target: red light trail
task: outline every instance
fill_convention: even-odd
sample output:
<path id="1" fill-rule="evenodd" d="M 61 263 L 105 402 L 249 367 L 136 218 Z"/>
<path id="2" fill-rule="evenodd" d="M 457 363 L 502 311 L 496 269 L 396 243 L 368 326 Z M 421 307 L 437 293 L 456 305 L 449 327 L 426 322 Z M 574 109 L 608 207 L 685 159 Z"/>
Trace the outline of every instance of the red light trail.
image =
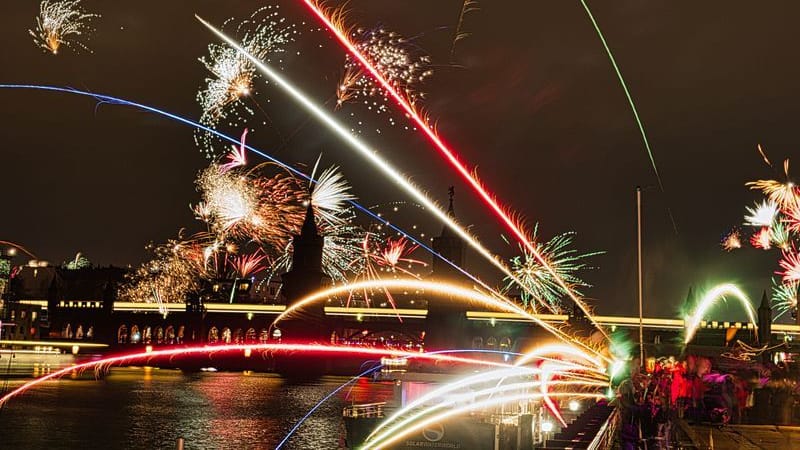
<path id="1" fill-rule="evenodd" d="M 84 371 L 91 368 L 98 371 L 105 367 L 161 357 L 170 357 L 186 355 L 209 354 L 238 351 L 287 352 L 320 353 L 386 356 L 421 359 L 444 362 L 471 364 L 496 367 L 512 367 L 508 364 L 482 360 L 473 358 L 420 352 L 412 352 L 387 349 L 369 348 L 316 344 L 254 344 L 202 345 L 132 353 L 112 356 L 67 367 L 30 381 L 0 397 L 0 407 L 4 406 L 9 400 L 46 381 L 59 378 L 67 374 L 78 371 Z"/>

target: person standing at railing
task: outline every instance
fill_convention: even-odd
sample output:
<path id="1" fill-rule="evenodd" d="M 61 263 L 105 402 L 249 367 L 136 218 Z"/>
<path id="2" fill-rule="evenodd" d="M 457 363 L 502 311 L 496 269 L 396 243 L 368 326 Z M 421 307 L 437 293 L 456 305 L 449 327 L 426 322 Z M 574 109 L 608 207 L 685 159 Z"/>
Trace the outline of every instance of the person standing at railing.
<path id="1" fill-rule="evenodd" d="M 617 389 L 617 397 L 615 401 L 619 410 L 621 423 L 620 436 L 620 445 L 622 450 L 636 450 L 641 436 L 641 419 L 644 412 L 643 408 L 638 404 L 633 381 L 628 377 L 620 383 Z"/>

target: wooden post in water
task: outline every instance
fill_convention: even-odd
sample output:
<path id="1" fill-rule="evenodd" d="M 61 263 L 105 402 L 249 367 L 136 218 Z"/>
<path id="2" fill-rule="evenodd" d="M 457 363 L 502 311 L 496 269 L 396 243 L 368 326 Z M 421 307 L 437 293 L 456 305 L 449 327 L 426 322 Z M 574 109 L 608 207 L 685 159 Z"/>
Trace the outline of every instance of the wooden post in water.
<path id="1" fill-rule="evenodd" d="M 176 448 L 178 450 L 184 450 L 184 438 L 180 437 L 177 439 Z"/>

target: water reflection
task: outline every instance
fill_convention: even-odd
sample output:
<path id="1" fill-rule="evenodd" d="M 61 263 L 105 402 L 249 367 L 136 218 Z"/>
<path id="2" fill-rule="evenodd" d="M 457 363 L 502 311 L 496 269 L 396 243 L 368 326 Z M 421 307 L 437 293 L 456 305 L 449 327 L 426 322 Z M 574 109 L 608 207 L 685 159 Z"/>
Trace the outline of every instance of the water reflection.
<path id="1" fill-rule="evenodd" d="M 313 382 L 294 384 L 275 375 L 254 373 L 214 373 L 184 374 L 179 371 L 148 368 L 113 369 L 104 379 L 67 379 L 50 382 L 12 401 L 0 411 L 1 448 L 47 449 L 58 448 L 173 448 L 177 437 L 186 439 L 186 448 L 197 449 L 235 448 L 272 449 L 304 414 L 329 392 L 349 379 L 342 377 L 325 377 Z M 339 444 L 342 408 L 348 403 L 368 399 L 385 399 L 391 396 L 392 385 L 358 382 L 323 406 L 298 431 L 286 447 L 294 449 L 336 448 Z M 22 382 L 11 380 L 9 389 Z"/>

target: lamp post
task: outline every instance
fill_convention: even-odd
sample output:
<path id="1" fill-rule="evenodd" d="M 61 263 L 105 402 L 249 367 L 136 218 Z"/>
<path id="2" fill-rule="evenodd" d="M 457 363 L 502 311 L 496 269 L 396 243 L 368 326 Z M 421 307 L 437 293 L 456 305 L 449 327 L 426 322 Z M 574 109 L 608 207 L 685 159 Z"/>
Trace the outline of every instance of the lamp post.
<path id="1" fill-rule="evenodd" d="M 636 193 L 637 215 L 637 255 L 638 277 L 638 299 L 639 321 L 639 325 L 640 367 L 644 362 L 643 331 L 643 300 L 642 259 L 642 226 L 641 203 L 641 198 L 642 190 L 640 186 L 636 186 Z"/>

